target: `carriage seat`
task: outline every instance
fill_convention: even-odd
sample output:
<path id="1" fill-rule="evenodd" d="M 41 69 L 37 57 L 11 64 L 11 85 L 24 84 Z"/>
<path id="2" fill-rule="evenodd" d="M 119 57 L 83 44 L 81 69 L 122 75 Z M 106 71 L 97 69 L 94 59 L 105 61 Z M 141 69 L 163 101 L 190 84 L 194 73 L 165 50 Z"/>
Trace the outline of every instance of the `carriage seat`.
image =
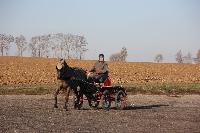
<path id="1" fill-rule="evenodd" d="M 109 76 L 102 82 L 96 82 L 96 85 L 105 86 L 111 86 L 111 80 Z"/>
<path id="2" fill-rule="evenodd" d="M 104 84 L 103 82 L 104 86 L 111 86 L 111 80 L 109 76 L 108 76 L 104 82 Z"/>

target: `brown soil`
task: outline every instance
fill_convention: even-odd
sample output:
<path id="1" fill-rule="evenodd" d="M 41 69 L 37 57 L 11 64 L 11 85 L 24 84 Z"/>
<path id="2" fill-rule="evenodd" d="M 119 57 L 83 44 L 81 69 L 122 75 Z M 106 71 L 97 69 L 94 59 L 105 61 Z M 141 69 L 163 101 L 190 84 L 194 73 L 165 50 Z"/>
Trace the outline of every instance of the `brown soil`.
<path id="1" fill-rule="evenodd" d="M 59 109 L 53 109 L 53 99 L 52 95 L 0 95 L 0 132 L 15 132 L 19 133 L 24 132 L 65 132 L 69 133 L 74 132 L 74 133 L 81 132 L 127 132 L 135 132 L 172 133 L 174 132 L 179 133 L 185 132 L 190 133 L 200 133 L 200 95 L 189 95 L 174 97 L 170 97 L 163 95 L 132 95 L 128 97 L 130 107 L 129 105 L 125 110 L 115 110 L 114 108 L 109 111 L 105 111 L 101 109 L 95 110 L 90 109 L 87 105 L 84 105 L 84 110 L 76 110 L 72 109 L 72 104 L 70 99 L 70 110 L 66 111 L 62 109 L 64 97 L 61 95 L 59 99 Z"/>
<path id="2" fill-rule="evenodd" d="M 120 62 L 108 62 L 109 66 L 110 73 L 113 83 L 118 83 L 118 82 L 126 84 L 139 83 L 179 83 L 200 83 L 200 65 L 190 64 L 168 64 L 146 63 L 142 63 Z M 39 58 L 34 58 L 28 57 L 30 58 L 20 57 L 0 57 L 0 85 L 11 85 L 32 84 L 30 85 L 37 84 L 57 84 L 55 65 L 56 66 L 57 59 Z M 67 61 L 70 66 L 74 66 L 81 67 L 87 70 L 91 68 L 95 61 L 88 61 L 72 60 Z"/>

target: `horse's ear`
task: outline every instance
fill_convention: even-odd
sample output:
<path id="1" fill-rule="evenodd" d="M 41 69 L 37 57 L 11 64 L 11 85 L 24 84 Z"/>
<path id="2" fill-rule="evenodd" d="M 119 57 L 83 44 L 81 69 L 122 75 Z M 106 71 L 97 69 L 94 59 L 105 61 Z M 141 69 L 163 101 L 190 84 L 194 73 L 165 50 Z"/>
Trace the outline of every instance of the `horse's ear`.
<path id="1" fill-rule="evenodd" d="M 68 66 L 66 59 L 65 58 L 63 64 L 66 66 Z"/>
<path id="2" fill-rule="evenodd" d="M 62 67 L 63 67 L 61 63 L 59 62 L 56 67 L 58 70 L 62 69 Z"/>

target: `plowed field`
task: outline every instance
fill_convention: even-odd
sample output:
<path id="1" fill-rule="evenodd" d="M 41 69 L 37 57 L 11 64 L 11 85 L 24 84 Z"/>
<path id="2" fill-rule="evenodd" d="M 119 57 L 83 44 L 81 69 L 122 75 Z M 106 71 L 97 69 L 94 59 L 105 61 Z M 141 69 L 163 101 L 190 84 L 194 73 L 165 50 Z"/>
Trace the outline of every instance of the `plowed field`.
<path id="1" fill-rule="evenodd" d="M 118 83 L 118 82 L 126 84 L 139 83 L 179 83 L 200 83 L 200 65 L 194 64 L 168 64 L 146 63 L 122 62 L 108 62 L 110 74 L 113 83 Z M 0 57 L 0 85 L 9 85 L 18 84 L 16 85 L 25 84 L 56 84 L 57 82 L 56 75 L 56 71 L 55 67 L 57 63 L 57 59 L 43 58 L 21 57 Z M 95 61 L 86 61 L 72 60 L 68 60 L 67 63 L 71 66 L 81 67 L 87 70 L 91 68 Z"/>

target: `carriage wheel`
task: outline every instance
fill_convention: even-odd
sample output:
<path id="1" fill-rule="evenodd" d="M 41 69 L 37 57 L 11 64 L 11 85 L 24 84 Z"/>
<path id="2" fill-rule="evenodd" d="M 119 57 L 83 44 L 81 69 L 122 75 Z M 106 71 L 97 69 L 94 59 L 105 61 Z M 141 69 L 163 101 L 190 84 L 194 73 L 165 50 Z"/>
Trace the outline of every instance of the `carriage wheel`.
<path id="1" fill-rule="evenodd" d="M 95 94 L 94 99 L 95 100 L 92 100 L 91 104 L 92 106 L 90 107 L 97 108 L 99 106 L 100 100 L 101 97 L 98 96 L 99 92 Z"/>
<path id="2" fill-rule="evenodd" d="M 80 110 L 83 104 L 83 96 L 82 96 L 78 98 L 77 96 L 73 96 L 74 109 L 76 109 Z"/>
<path id="3" fill-rule="evenodd" d="M 116 109 L 121 110 L 125 108 L 126 104 L 126 95 L 124 91 L 120 90 L 121 91 L 118 91 L 115 97 L 115 105 Z"/>
<path id="4" fill-rule="evenodd" d="M 108 89 L 107 91 L 106 89 L 103 93 L 102 103 L 104 111 L 105 110 L 109 110 L 111 105 L 111 101 L 109 93 Z"/>

